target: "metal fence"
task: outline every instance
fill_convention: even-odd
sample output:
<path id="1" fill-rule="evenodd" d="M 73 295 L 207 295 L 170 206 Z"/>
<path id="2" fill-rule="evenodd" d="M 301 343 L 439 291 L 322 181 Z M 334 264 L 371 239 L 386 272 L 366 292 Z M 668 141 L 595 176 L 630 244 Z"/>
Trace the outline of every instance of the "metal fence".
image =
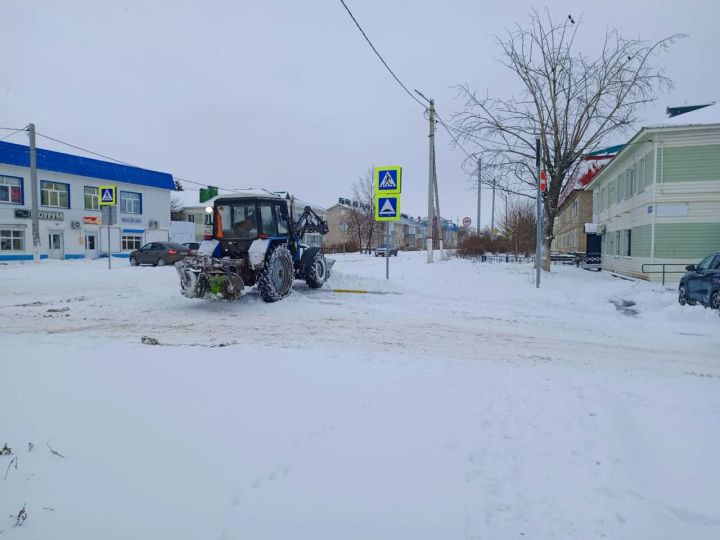
<path id="1" fill-rule="evenodd" d="M 666 280 L 666 274 L 683 274 L 687 271 L 685 267 L 686 267 L 688 263 L 646 263 L 641 266 L 641 273 L 648 275 L 661 273 L 662 277 L 662 284 L 664 287 Z M 660 267 L 660 270 L 646 270 L 646 267 Z M 683 269 L 673 270 L 668 270 L 667 267 L 680 267 Z"/>

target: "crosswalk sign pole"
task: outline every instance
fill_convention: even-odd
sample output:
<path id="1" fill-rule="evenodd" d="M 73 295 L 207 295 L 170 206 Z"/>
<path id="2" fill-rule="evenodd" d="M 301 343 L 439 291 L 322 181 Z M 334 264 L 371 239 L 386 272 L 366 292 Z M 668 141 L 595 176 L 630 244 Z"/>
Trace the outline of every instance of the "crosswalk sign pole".
<path id="1" fill-rule="evenodd" d="M 390 246 L 389 237 L 390 239 L 389 230 L 389 223 L 386 222 L 385 225 L 386 229 L 385 240 L 386 251 L 385 249 L 386 269 L 386 280 L 389 280 L 389 270 L 390 250 Z"/>

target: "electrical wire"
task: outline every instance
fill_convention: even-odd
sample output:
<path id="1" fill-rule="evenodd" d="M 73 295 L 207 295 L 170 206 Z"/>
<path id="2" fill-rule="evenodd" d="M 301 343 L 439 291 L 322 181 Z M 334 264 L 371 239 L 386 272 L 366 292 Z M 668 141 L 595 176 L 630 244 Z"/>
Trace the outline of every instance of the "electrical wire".
<path id="1" fill-rule="evenodd" d="M 27 131 L 27 128 L 22 128 L 14 130 L 12 133 L 11 133 L 0 139 L 0 142 L 4 141 L 12 137 L 18 133 L 22 131 Z M 1 128 L 4 129 L 9 129 L 7 128 Z"/>
<path id="2" fill-rule="evenodd" d="M 410 97 L 424 108 L 428 107 L 416 98 L 392 70 L 373 44 L 355 17 L 348 7 L 344 0 L 339 0 L 359 30 L 367 42 L 385 67 L 395 80 Z"/>

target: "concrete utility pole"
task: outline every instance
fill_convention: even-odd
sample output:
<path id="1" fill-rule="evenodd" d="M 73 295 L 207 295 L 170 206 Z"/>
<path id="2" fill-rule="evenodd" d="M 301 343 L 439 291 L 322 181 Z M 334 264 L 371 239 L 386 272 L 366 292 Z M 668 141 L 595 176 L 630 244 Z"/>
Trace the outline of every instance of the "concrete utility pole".
<path id="1" fill-rule="evenodd" d="M 491 241 L 494 240 L 495 208 L 496 183 L 497 182 L 493 178 L 492 191 L 492 203 L 491 222 L 490 237 Z"/>
<path id="2" fill-rule="evenodd" d="M 437 216 L 438 228 L 438 241 L 440 252 L 440 257 L 442 261 L 444 257 L 443 242 L 444 230 L 443 226 L 444 224 L 441 216 L 439 204 L 439 198 L 437 180 L 435 153 L 433 148 L 433 177 L 435 201 L 435 215 Z"/>
<path id="3" fill-rule="evenodd" d="M 542 213 L 541 198 L 540 181 L 541 157 L 540 138 L 536 138 L 536 207 L 536 250 L 535 257 L 536 281 L 536 288 L 539 288 L 540 284 L 540 277 L 542 245 Z"/>
<path id="4" fill-rule="evenodd" d="M 478 183 L 477 206 L 477 220 L 476 225 L 478 236 L 480 235 L 481 213 L 481 158 L 478 158 Z"/>
<path id="5" fill-rule="evenodd" d="M 434 137 L 435 119 L 434 100 L 430 99 L 429 116 L 429 168 L 428 191 L 428 224 L 426 245 L 427 251 L 427 263 L 433 263 L 433 238 L 434 208 Z"/>
<path id="6" fill-rule="evenodd" d="M 39 255 L 40 245 L 39 222 L 38 195 L 37 165 L 36 152 L 35 126 L 31 122 L 28 127 L 29 141 L 30 172 L 31 188 L 31 195 L 32 199 L 31 208 L 32 232 L 33 244 L 33 259 L 36 264 L 40 260 Z"/>

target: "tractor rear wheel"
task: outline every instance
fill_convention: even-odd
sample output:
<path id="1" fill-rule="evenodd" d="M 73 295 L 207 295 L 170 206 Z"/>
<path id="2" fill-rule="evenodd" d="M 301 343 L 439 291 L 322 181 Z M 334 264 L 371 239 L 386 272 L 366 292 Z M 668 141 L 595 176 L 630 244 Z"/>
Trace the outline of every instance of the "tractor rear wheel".
<path id="1" fill-rule="evenodd" d="M 329 276 L 328 267 L 323 252 L 318 250 L 314 254 L 311 260 L 306 262 L 305 273 L 305 277 L 307 285 L 312 288 L 321 288 Z"/>
<path id="2" fill-rule="evenodd" d="M 294 279 L 294 273 L 293 260 L 290 251 L 283 243 L 274 248 L 266 258 L 264 267 L 259 273 L 257 281 L 257 287 L 264 302 L 274 302 L 286 297 L 291 293 Z"/>

